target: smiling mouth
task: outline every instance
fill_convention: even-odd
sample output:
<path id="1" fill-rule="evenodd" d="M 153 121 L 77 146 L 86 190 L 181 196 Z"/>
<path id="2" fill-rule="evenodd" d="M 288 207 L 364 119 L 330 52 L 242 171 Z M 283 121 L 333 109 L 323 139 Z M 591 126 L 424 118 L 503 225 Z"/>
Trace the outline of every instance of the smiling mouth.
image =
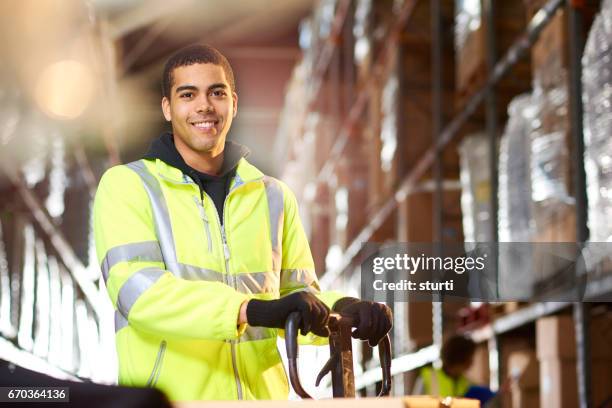
<path id="1" fill-rule="evenodd" d="M 212 121 L 208 120 L 210 121 L 203 121 L 193 122 L 190 124 L 196 128 L 196 129 L 201 130 L 209 130 L 213 129 L 218 122 L 219 121 Z"/>

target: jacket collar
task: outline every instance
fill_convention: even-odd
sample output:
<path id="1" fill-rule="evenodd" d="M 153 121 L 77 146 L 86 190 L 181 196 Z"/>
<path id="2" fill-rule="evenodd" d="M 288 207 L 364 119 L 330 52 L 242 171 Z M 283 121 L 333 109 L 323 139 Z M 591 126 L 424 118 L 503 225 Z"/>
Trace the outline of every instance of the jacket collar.
<path id="1" fill-rule="evenodd" d="M 155 160 L 157 172 L 162 178 L 175 183 L 191 183 L 188 175 L 191 168 L 187 165 L 178 152 L 174 144 L 173 135 L 169 132 L 165 132 L 153 141 L 148 151 L 143 158 L 146 159 Z M 247 182 L 262 178 L 264 174 L 245 159 L 250 153 L 249 149 L 245 146 L 232 141 L 226 141 L 224 151 L 224 161 L 220 177 L 236 169 L 236 176 L 234 182 L 234 187 Z"/>

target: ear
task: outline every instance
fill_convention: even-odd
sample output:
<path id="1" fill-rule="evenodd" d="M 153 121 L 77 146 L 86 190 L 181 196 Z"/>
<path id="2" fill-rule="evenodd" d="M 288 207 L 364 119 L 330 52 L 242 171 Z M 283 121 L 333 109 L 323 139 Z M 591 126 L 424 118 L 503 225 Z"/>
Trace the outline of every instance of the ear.
<path id="1" fill-rule="evenodd" d="M 235 118 L 237 114 L 238 100 L 238 96 L 236 92 L 232 92 L 233 102 L 233 117 Z"/>
<path id="2" fill-rule="evenodd" d="M 171 115 L 170 102 L 168 98 L 164 96 L 162 99 L 161 104 L 163 114 L 166 120 L 167 121 L 171 121 Z"/>

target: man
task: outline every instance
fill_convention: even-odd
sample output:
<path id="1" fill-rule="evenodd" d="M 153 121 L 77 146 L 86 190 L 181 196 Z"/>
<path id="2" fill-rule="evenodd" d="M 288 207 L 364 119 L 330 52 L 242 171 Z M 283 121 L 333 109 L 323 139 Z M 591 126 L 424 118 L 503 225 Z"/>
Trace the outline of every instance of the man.
<path id="1" fill-rule="evenodd" d="M 415 384 L 413 394 L 422 394 L 446 397 L 466 397 L 480 400 L 482 406 L 492 407 L 497 405 L 499 401 L 488 387 L 472 384 L 464 375 L 472 366 L 477 345 L 470 339 L 461 335 L 453 335 L 444 342 L 440 352 L 442 364 L 441 368 L 426 367 L 422 369 L 420 375 Z"/>
<path id="2" fill-rule="evenodd" d="M 225 140 L 238 106 L 233 72 L 225 57 L 212 47 L 195 45 L 179 51 L 166 62 L 162 84 L 162 111 L 173 130 L 154 141 L 143 160 L 110 168 L 101 179 L 94 204 L 94 228 L 97 252 L 109 295 L 115 307 L 116 340 L 119 359 L 119 382 L 126 385 L 158 387 L 173 400 L 225 399 L 287 399 L 288 383 L 276 344 L 277 335 L 290 311 L 300 311 L 302 341 L 322 345 L 329 332 L 326 326 L 330 309 L 353 316 L 359 323 L 353 336 L 376 344 L 390 330 L 392 318 L 389 308 L 383 305 L 345 297 L 335 292 L 320 292 L 308 243 L 300 221 L 295 197 L 284 183 L 266 176 L 246 161 L 247 148 Z"/>

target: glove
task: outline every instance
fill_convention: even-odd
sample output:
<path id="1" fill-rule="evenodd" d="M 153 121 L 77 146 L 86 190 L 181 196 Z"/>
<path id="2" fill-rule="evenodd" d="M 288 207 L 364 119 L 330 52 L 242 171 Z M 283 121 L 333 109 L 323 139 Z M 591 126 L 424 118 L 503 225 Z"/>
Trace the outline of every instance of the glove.
<path id="1" fill-rule="evenodd" d="M 299 312 L 301 316 L 300 327 L 301 334 L 306 335 L 309 331 L 318 336 L 325 337 L 329 336 L 328 322 L 330 310 L 325 304 L 309 292 L 301 291 L 283 297 L 279 299 L 266 301 L 264 300 L 252 299 L 248 302 L 246 312 L 248 325 L 276 328 L 284 328 L 287 317 L 292 312 Z"/>
<path id="2" fill-rule="evenodd" d="M 392 313 L 390 308 L 384 304 L 368 301 L 364 301 L 354 298 L 346 297 L 338 300 L 333 306 L 333 310 L 354 320 L 357 329 L 352 332 L 352 337 L 363 340 L 368 340 L 370 346 L 375 347 L 392 328 Z"/>

